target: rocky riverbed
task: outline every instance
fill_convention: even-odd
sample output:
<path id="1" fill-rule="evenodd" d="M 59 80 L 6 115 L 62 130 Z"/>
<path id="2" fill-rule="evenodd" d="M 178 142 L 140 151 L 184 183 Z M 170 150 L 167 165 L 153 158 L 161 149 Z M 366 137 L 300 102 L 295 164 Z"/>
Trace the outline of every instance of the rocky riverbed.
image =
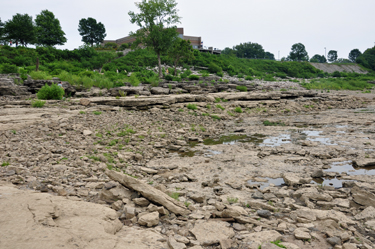
<path id="1" fill-rule="evenodd" d="M 30 248 L 30 244 L 43 248 L 153 248 L 263 248 L 331 248 L 375 248 L 375 103 L 372 96 L 360 96 L 337 93 L 321 93 L 304 91 L 272 92 L 261 91 L 249 93 L 216 93 L 204 95 L 179 94 L 166 96 L 71 99 L 63 101 L 50 101 L 41 109 L 30 108 L 30 101 L 3 97 L 0 104 L 0 207 L 4 211 L 0 216 L 0 232 L 8 235 L 0 237 L 0 244 L 10 248 Z"/>

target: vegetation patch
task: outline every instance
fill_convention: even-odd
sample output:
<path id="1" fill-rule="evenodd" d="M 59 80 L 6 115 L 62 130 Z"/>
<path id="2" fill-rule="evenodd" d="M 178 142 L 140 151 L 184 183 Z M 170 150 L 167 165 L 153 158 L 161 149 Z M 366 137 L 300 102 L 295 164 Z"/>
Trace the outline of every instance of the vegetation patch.
<path id="1" fill-rule="evenodd" d="M 276 122 L 271 122 L 267 120 L 265 120 L 264 122 L 263 120 L 263 125 L 266 126 L 286 126 L 285 123 L 281 122 L 282 121 Z"/>

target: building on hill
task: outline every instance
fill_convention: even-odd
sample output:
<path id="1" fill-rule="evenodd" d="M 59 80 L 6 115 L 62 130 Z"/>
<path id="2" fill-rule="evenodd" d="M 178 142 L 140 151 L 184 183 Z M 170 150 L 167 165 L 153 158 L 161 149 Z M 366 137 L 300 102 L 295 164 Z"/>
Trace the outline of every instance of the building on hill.
<path id="1" fill-rule="evenodd" d="M 220 54 L 221 52 L 222 51 L 212 47 L 207 48 L 203 46 L 203 42 L 201 38 L 202 37 L 184 35 L 184 28 L 177 28 L 177 31 L 179 35 L 179 37 L 185 40 L 190 40 L 191 44 L 194 49 L 198 49 L 203 52 L 209 52 L 215 54 Z M 116 40 L 104 40 L 102 43 L 103 47 L 106 43 L 115 43 L 119 46 L 123 44 L 128 44 L 132 43 L 136 40 L 134 37 L 130 36 L 125 36 L 127 37 L 120 38 Z"/>

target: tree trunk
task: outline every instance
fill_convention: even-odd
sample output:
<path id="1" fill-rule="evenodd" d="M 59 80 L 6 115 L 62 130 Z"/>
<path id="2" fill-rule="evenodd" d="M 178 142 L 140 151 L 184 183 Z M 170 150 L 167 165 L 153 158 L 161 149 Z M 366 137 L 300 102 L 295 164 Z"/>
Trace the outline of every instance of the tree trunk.
<path id="1" fill-rule="evenodd" d="M 176 71 L 178 60 L 177 58 L 174 63 L 174 76 L 178 75 L 177 74 L 177 69 Z"/>
<path id="2" fill-rule="evenodd" d="M 162 78 L 162 73 L 161 62 L 160 53 L 157 53 L 158 58 L 158 62 L 159 74 L 159 78 Z"/>

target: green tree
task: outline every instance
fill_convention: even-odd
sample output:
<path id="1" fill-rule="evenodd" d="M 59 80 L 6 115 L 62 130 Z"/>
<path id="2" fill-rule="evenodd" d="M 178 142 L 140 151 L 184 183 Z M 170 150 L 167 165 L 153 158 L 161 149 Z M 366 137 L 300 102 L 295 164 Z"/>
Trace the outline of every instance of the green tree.
<path id="1" fill-rule="evenodd" d="M 27 46 L 27 44 L 34 44 L 36 40 L 35 33 L 35 27 L 33 23 L 32 17 L 27 14 L 22 15 L 18 13 L 14 15 L 12 19 L 7 21 L 5 24 L 4 31 L 6 35 L 6 39 L 11 40 L 15 42 L 17 42 L 24 46 Z"/>
<path id="2" fill-rule="evenodd" d="M 375 46 L 372 48 L 370 48 L 366 50 L 363 54 L 359 56 L 356 60 L 357 63 L 360 64 L 365 67 L 370 69 L 375 70 Z"/>
<path id="3" fill-rule="evenodd" d="M 289 60 L 294 61 L 308 61 L 309 59 L 308 54 L 306 50 L 304 45 L 301 43 L 297 43 L 293 45 L 292 46 L 291 51 L 288 57 Z"/>
<path id="4" fill-rule="evenodd" d="M 35 22 L 36 24 L 37 44 L 50 47 L 57 45 L 64 45 L 67 41 L 65 34 L 61 27 L 59 20 L 55 17 L 53 13 L 47 10 L 43 10 L 40 14 L 36 16 Z"/>
<path id="5" fill-rule="evenodd" d="M 236 55 L 235 51 L 232 49 L 228 47 L 227 47 L 223 50 L 222 50 L 221 54 L 225 55 L 234 56 Z"/>
<path id="6" fill-rule="evenodd" d="M 1 17 L 0 19 L 0 42 L 4 41 L 3 40 L 4 30 L 4 24 L 1 20 Z"/>
<path id="7" fill-rule="evenodd" d="M 327 61 L 324 55 L 320 55 L 316 54 L 310 59 L 310 62 L 321 63 L 326 63 Z"/>
<path id="8" fill-rule="evenodd" d="M 351 50 L 348 57 L 351 62 L 356 62 L 356 59 L 362 54 L 360 50 L 358 49 L 354 49 L 352 50 Z"/>
<path id="9" fill-rule="evenodd" d="M 79 22 L 79 27 L 78 29 L 79 33 L 82 37 L 82 42 L 89 44 L 90 44 L 92 47 L 94 43 L 99 44 L 103 41 L 106 36 L 106 31 L 104 26 L 101 22 L 97 23 L 97 21 L 93 18 L 89 17 L 86 19 L 82 18 Z"/>
<path id="10" fill-rule="evenodd" d="M 174 74 L 176 77 L 177 72 L 176 68 L 180 60 L 183 59 L 188 60 L 188 61 L 193 59 L 194 57 L 193 49 L 189 40 L 185 40 L 180 38 L 177 38 L 174 43 L 172 47 L 169 51 L 168 53 L 170 58 L 172 58 L 174 63 Z"/>
<path id="11" fill-rule="evenodd" d="M 274 54 L 273 54 L 269 52 L 265 52 L 265 57 L 263 58 L 270 60 L 275 60 L 275 58 Z"/>
<path id="12" fill-rule="evenodd" d="M 256 59 L 257 58 L 262 58 L 262 60 L 265 56 L 265 52 L 261 44 L 255 43 L 247 42 L 249 43 L 241 43 L 233 48 L 236 52 L 236 56 L 240 58 L 252 58 Z"/>
<path id="13" fill-rule="evenodd" d="M 157 55 L 158 61 L 159 75 L 160 79 L 162 77 L 161 60 L 161 54 L 167 52 L 172 47 L 173 43 L 178 35 L 176 28 L 173 24 L 180 23 L 180 18 L 177 14 L 176 4 L 175 0 L 141 0 L 143 1 L 135 4 L 141 12 L 138 15 L 131 11 L 128 13 L 131 18 L 131 23 L 136 24 L 141 28 L 136 32 L 131 32 L 130 35 L 134 36 L 137 40 L 133 43 L 133 47 L 136 47 L 141 44 L 154 50 Z"/>
<path id="14" fill-rule="evenodd" d="M 338 56 L 337 51 L 333 50 L 331 50 L 328 52 L 328 56 L 327 57 L 329 62 L 335 62 L 337 60 Z"/>

